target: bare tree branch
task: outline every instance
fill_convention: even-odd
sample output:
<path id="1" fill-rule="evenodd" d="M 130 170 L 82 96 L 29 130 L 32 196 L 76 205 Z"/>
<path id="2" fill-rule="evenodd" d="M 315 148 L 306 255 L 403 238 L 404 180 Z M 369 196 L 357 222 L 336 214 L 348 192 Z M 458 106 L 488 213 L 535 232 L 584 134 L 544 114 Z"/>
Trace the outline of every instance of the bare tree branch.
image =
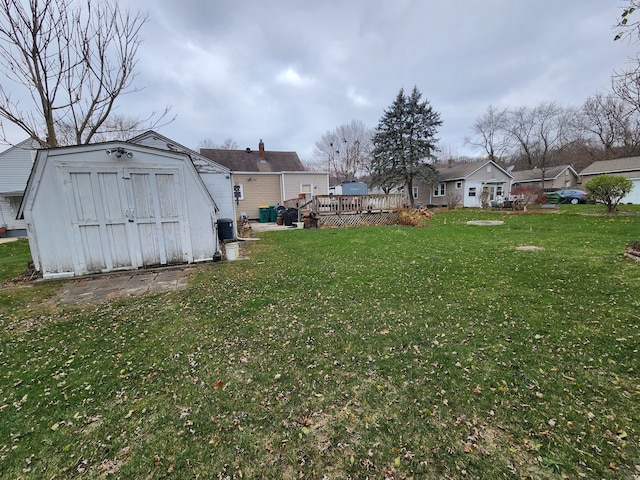
<path id="1" fill-rule="evenodd" d="M 350 124 L 345 124 L 325 133 L 316 143 L 313 153 L 314 164 L 327 170 L 334 181 L 339 182 L 361 178 L 369 173 L 370 158 L 372 147 L 371 139 L 373 134 L 371 130 L 365 126 L 363 122 L 353 119 Z"/>
<path id="2" fill-rule="evenodd" d="M 28 135 L 44 146 L 89 143 L 109 132 L 115 133 L 116 126 L 138 131 L 144 120 L 109 121 L 119 96 L 137 91 L 131 84 L 135 78 L 136 56 L 141 43 L 140 30 L 148 20 L 143 14 L 121 9 L 117 0 L 83 0 L 79 3 L 68 0 L 28 0 L 28 5 L 20 0 L 0 0 L 0 63 L 4 68 L 4 74 L 16 88 L 9 90 L 4 81 L 0 88 L 0 116 L 22 128 Z M 20 95 L 25 96 L 25 90 L 31 96 L 32 104 L 29 109 L 21 105 Z M 167 108 L 157 121 L 163 120 L 168 113 Z"/>

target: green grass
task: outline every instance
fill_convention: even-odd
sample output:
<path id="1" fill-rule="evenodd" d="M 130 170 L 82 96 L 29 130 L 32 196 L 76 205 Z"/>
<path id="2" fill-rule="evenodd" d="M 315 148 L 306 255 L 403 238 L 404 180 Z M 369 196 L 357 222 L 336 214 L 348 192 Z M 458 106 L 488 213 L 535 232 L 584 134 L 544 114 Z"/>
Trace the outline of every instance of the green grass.
<path id="1" fill-rule="evenodd" d="M 0 281 L 16 277 L 24 272 L 27 268 L 27 264 L 31 256 L 29 252 L 28 244 L 27 240 L 18 240 L 12 242 L 0 243 Z"/>
<path id="2" fill-rule="evenodd" d="M 48 301 L 56 286 L 6 287 L 0 290 L 2 338 L 0 353 L 0 477 L 5 478 L 109 478 L 552 478 L 636 478 L 640 473 L 640 383 L 638 379 L 640 335 L 640 265 L 622 257 L 625 245 L 640 238 L 640 215 L 605 216 L 564 205 L 559 211 L 536 214 L 495 213 L 470 210 L 437 213 L 426 228 L 387 227 L 266 232 L 260 242 L 249 242 L 250 260 L 198 267 L 186 291 L 124 300 L 96 306 L 60 307 Z M 467 226 L 471 219 L 501 219 L 506 223 L 498 227 Z M 536 251 L 516 250 L 526 245 L 544 248 Z"/>

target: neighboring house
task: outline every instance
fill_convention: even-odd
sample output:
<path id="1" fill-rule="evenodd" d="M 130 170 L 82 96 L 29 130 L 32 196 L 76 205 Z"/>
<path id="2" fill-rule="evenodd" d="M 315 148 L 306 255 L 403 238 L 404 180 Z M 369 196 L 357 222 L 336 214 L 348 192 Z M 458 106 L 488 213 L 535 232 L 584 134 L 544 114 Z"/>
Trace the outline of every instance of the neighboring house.
<path id="1" fill-rule="evenodd" d="M 590 179 L 602 174 L 606 174 L 625 177 L 632 181 L 633 187 L 630 193 L 622 199 L 621 203 L 627 203 L 640 204 L 640 156 L 633 157 L 621 158 L 612 160 L 600 161 L 595 162 L 580 172 L 580 181 L 583 187 Z"/>
<path id="2" fill-rule="evenodd" d="M 329 188 L 329 195 L 366 195 L 370 192 L 367 184 L 363 182 L 357 181 L 343 181 L 340 185 L 336 185 Z"/>
<path id="3" fill-rule="evenodd" d="M 92 273 L 134 269 L 141 267 L 212 260 L 218 251 L 215 204 L 187 154 L 124 142 L 106 142 L 102 143 L 38 150 L 19 213 L 25 219 L 30 247 L 35 267 L 45 278 L 68 277 Z"/>
<path id="4" fill-rule="evenodd" d="M 24 190 L 32 168 L 38 146 L 38 142 L 28 139 L 0 153 L 0 227 L 6 225 L 6 236 L 15 237 L 26 236 L 26 222 L 17 219 L 18 210 L 23 197 Z"/>
<path id="5" fill-rule="evenodd" d="M 251 219 L 259 219 L 259 206 L 282 205 L 287 200 L 298 198 L 302 195 L 309 198 L 315 195 L 329 195 L 329 173 L 305 171 L 303 166 L 296 152 L 267 151 L 261 139 L 257 151 L 248 148 L 244 150 L 204 149 L 200 150 L 201 155 L 230 169 L 232 173 L 232 181 L 237 193 L 237 211 Z"/>
<path id="6" fill-rule="evenodd" d="M 230 169 L 211 160 L 205 157 L 199 153 L 153 131 L 148 131 L 129 140 L 129 142 L 187 154 L 196 168 L 215 203 L 218 210 L 217 217 L 221 219 L 230 219 L 235 221 L 237 219 L 236 210 L 233 194 L 233 186 Z"/>
<path id="7" fill-rule="evenodd" d="M 544 187 L 542 181 L 542 169 L 536 168 L 530 170 L 512 171 L 513 178 L 512 189 L 529 186 L 541 187 L 546 191 L 552 191 L 556 190 L 576 188 L 579 176 L 572 166 L 568 165 L 561 165 L 563 166 L 550 167 L 545 170 L 544 175 Z"/>
<path id="8" fill-rule="evenodd" d="M 435 187 L 427 187 L 421 184 L 413 187 L 414 204 L 445 206 L 451 204 L 461 205 L 465 207 L 481 207 L 481 196 L 484 191 L 487 196 L 487 201 L 491 202 L 509 193 L 512 177 L 511 173 L 501 167 L 495 162 L 488 160 L 483 160 L 470 163 L 462 163 L 458 164 L 450 162 L 444 165 L 436 165 L 440 176 L 440 182 Z"/>

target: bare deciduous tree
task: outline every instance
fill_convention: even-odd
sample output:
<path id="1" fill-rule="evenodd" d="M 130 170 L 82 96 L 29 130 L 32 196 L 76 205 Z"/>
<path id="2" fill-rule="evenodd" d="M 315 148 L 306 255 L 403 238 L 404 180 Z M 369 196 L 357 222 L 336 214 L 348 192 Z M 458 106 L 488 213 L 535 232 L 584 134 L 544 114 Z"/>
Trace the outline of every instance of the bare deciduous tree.
<path id="1" fill-rule="evenodd" d="M 537 167 L 541 170 L 542 182 L 542 186 L 544 189 L 544 179 L 547 171 L 551 166 L 555 165 L 554 158 L 563 148 L 565 137 L 565 131 L 568 125 L 566 111 L 553 102 L 543 102 L 534 109 L 534 117 L 536 124 L 536 131 L 535 138 L 536 144 L 535 149 L 537 161 Z"/>
<path id="2" fill-rule="evenodd" d="M 238 145 L 236 141 L 229 137 L 225 139 L 223 143 L 221 144 L 216 143 L 212 138 L 208 138 L 200 142 L 198 149 L 202 148 L 209 149 L 232 150 L 238 150 Z"/>
<path id="3" fill-rule="evenodd" d="M 361 178 L 369 173 L 368 170 L 372 147 L 372 131 L 362 122 L 358 120 L 352 120 L 351 124 L 345 124 L 325 133 L 316 143 L 313 153 L 314 164 L 327 170 L 334 181 L 339 182 Z"/>
<path id="4" fill-rule="evenodd" d="M 509 110 L 506 118 L 505 128 L 509 135 L 513 140 L 520 152 L 520 155 L 526 159 L 526 168 L 531 169 L 535 163 L 535 116 L 533 111 L 525 106 L 520 108 Z"/>
<path id="5" fill-rule="evenodd" d="M 595 141 L 598 147 L 604 150 L 599 157 L 605 158 L 612 158 L 616 156 L 633 154 L 640 143 L 638 123 L 639 123 L 640 113 L 620 98 L 615 96 L 597 93 L 585 101 L 580 111 L 580 126 L 584 133 L 586 141 Z"/>
<path id="6" fill-rule="evenodd" d="M 481 117 L 477 119 L 472 128 L 472 136 L 465 139 L 465 143 L 471 146 L 482 150 L 486 153 L 489 160 L 496 161 L 503 160 L 510 147 L 509 138 L 505 131 L 508 110 L 499 110 L 490 105 L 485 114 Z"/>
<path id="7" fill-rule="evenodd" d="M 141 41 L 139 32 L 148 19 L 140 13 L 133 14 L 120 8 L 117 0 L 84 0 L 77 2 L 70 0 L 0 0 L 0 64 L 8 81 L 0 84 L 0 117 L 18 126 L 44 147 L 53 147 L 65 144 L 85 144 L 124 129 L 137 130 L 155 114 L 144 120 L 125 117 L 113 118 L 116 99 L 123 94 L 137 91 L 131 84 L 135 77 L 136 55 Z M 33 103 L 30 109 L 23 104 L 29 95 Z M 168 114 L 169 109 L 165 109 L 153 127 Z"/>
<path id="8" fill-rule="evenodd" d="M 568 141 L 567 134 L 569 123 L 569 110 L 564 109 L 553 102 L 543 102 L 533 108 L 521 107 L 507 111 L 504 127 L 516 148 L 512 153 L 513 157 L 524 158 L 526 169 L 539 168 L 544 172 L 549 167 L 554 165 L 554 159 Z"/>

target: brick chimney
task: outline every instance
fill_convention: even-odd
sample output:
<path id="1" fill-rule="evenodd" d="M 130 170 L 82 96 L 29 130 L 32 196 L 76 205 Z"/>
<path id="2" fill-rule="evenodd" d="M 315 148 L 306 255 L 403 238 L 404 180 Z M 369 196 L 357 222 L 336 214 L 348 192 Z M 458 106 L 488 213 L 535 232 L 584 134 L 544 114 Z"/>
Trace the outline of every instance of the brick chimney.
<path id="1" fill-rule="evenodd" d="M 265 160 L 266 158 L 265 149 L 264 144 L 262 139 L 260 139 L 259 144 L 259 157 L 261 160 Z"/>

